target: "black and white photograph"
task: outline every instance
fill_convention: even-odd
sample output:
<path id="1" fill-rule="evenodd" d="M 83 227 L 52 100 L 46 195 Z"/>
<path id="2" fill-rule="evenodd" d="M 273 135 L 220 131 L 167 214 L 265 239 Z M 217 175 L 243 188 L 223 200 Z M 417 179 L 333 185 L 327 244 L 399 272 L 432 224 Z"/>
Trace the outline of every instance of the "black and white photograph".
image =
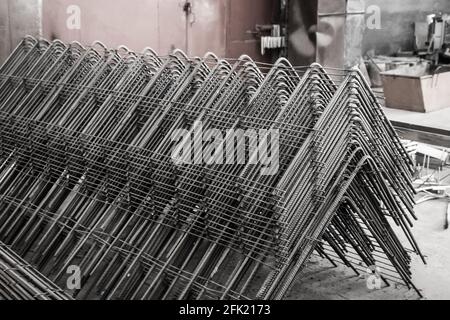
<path id="1" fill-rule="evenodd" d="M 337 300 L 376 301 L 450 300 L 450 0 L 0 0 L 0 309 L 9 302 L 44 300 L 82 303 L 86 301 L 159 302 L 168 318 L 187 319 L 279 318 L 286 304 L 301 318 L 303 302 Z"/>

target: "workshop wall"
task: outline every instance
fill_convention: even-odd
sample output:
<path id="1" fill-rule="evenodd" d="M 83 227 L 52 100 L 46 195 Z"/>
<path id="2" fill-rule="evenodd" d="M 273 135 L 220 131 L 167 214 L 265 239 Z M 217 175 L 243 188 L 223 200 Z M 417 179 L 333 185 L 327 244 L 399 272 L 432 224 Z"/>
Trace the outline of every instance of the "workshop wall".
<path id="1" fill-rule="evenodd" d="M 84 44 L 89 44 L 96 40 L 100 40 L 110 47 L 116 47 L 125 43 L 130 49 L 139 51 L 148 46 L 154 49 L 161 54 L 167 54 L 174 48 L 179 48 L 191 55 L 203 56 L 207 52 L 211 51 L 222 57 L 236 58 L 245 52 L 257 60 L 265 60 L 259 53 L 259 42 L 252 32 L 257 24 L 271 24 L 272 13 L 276 11 L 272 4 L 279 0 L 195 0 L 189 1 L 191 5 L 186 8 L 184 0 L 114 0 L 43 0 L 43 29 L 44 37 L 51 39 L 61 39 L 66 42 L 76 40 Z M 80 10 L 80 28 L 68 27 L 67 22 L 72 16 L 70 5 L 77 5 Z"/>
<path id="2" fill-rule="evenodd" d="M 363 54 L 370 50 L 375 50 L 375 54 L 390 55 L 395 53 L 400 50 L 405 51 L 413 50 L 414 46 L 414 21 L 425 21 L 426 16 L 433 13 L 442 12 L 450 13 L 450 0 L 423 0 L 419 1 L 415 0 L 365 0 L 366 6 L 375 5 L 379 6 L 381 10 L 381 29 L 377 30 L 365 29 L 365 33 L 363 39 Z"/>
<path id="3" fill-rule="evenodd" d="M 41 29 L 41 0 L 0 0 L 0 63 L 2 63 L 21 40 L 27 34 L 35 36 L 39 36 Z"/>

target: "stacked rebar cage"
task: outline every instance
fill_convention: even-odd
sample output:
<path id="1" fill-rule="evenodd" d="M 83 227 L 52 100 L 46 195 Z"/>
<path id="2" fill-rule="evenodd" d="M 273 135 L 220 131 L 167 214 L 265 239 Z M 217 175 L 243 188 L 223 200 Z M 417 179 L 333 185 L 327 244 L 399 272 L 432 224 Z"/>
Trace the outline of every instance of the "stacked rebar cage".
<path id="1" fill-rule="evenodd" d="M 71 300 L 70 296 L 48 279 L 41 274 L 4 244 L 0 242 L 0 300 L 6 299 L 7 300 Z"/>
<path id="2" fill-rule="evenodd" d="M 306 68 L 293 67 L 283 58 L 273 65 L 258 64 L 246 56 L 233 60 L 223 60 L 210 53 L 203 58 L 190 58 L 178 50 L 167 56 L 159 56 L 149 48 L 138 54 L 123 47 L 111 51 L 99 42 L 87 48 L 75 42 L 67 45 L 57 40 L 52 42 L 26 37 L 0 69 L 0 240 L 57 284 L 64 286 L 67 268 L 75 264 L 82 272 L 82 289 L 75 292 L 75 298 L 133 299 L 281 299 L 314 252 L 333 262 L 342 262 L 357 273 L 371 266 L 380 266 L 384 281 L 401 282 L 412 288 L 409 253 L 390 225 L 395 225 L 406 237 L 414 253 L 421 254 L 411 232 L 413 213 L 412 164 L 371 90 L 358 70 L 325 69 L 316 64 Z M 202 130 L 277 130 L 279 134 L 279 168 L 273 175 L 262 174 L 262 164 L 251 160 L 258 155 L 250 153 L 247 162 L 234 164 L 182 165 L 173 161 L 174 132 L 182 129 L 194 136 L 201 122 Z M 192 141 L 194 149 L 204 142 L 201 136 Z M 244 136 L 240 142 L 249 150 L 249 141 Z"/>

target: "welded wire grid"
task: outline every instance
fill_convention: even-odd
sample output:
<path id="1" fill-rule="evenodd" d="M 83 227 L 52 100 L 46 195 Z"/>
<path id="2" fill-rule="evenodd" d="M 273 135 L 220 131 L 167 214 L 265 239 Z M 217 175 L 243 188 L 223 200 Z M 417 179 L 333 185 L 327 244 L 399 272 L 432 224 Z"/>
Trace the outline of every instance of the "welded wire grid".
<path id="1" fill-rule="evenodd" d="M 48 279 L 41 274 L 34 268 L 15 253 L 7 246 L 0 241 L 0 300 L 73 300 L 70 296 Z"/>
<path id="2" fill-rule="evenodd" d="M 203 58 L 188 58 L 180 49 L 167 56 L 159 56 L 149 48 L 138 54 L 122 47 L 111 51 L 98 42 L 86 48 L 76 42 L 69 44 L 26 37 L 0 69 L 0 240 L 58 285 L 64 286 L 67 268 L 77 264 L 82 272 L 82 289 L 75 292 L 75 298 L 131 299 L 282 299 L 314 251 L 333 263 L 341 262 L 358 272 L 376 264 L 383 270 L 383 279 L 400 282 L 415 289 L 411 279 L 409 252 L 398 239 L 390 224 L 396 224 L 404 231 L 413 252 L 422 255 L 411 233 L 413 213 L 412 163 L 366 82 L 357 70 L 325 69 L 316 64 L 306 67 L 294 67 L 284 58 L 272 65 L 260 64 L 245 56 L 235 60 L 220 59 L 210 52 Z M 192 143 L 194 151 L 204 143 L 199 130 L 279 130 L 279 170 L 273 175 L 262 175 L 262 164 L 251 160 L 264 150 L 251 150 L 245 136 L 237 139 L 250 152 L 245 162 L 235 164 L 178 165 L 171 158 L 175 144 L 171 133 L 183 128 L 194 137 L 193 141 L 181 141 L 184 148 Z"/>

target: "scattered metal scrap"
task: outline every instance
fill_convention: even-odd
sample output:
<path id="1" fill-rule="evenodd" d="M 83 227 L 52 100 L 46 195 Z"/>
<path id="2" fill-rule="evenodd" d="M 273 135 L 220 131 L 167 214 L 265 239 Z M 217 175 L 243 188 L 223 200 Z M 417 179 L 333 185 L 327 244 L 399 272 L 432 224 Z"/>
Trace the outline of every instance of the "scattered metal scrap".
<path id="1" fill-rule="evenodd" d="M 83 288 L 75 294 L 75 298 L 130 299 L 282 299 L 314 251 L 334 262 L 343 262 L 357 272 L 375 264 L 383 270 L 384 280 L 400 281 L 412 288 L 409 254 L 389 224 L 394 223 L 404 232 L 414 251 L 421 254 L 410 231 L 413 210 L 412 163 L 365 81 L 357 70 L 326 70 L 316 64 L 306 68 L 293 68 L 285 58 L 272 65 L 258 64 L 245 56 L 233 61 L 222 60 L 210 53 L 203 58 L 189 58 L 179 50 L 163 58 L 148 48 L 140 55 L 123 47 L 111 51 L 99 43 L 87 48 L 75 43 L 49 42 L 26 37 L 0 69 L 0 239 L 56 283 L 63 285 L 68 265 L 81 267 Z M 176 165 L 171 158 L 171 132 L 180 128 L 193 132 L 198 120 L 205 128 L 228 129 L 280 129 L 280 167 L 276 175 L 261 175 L 261 164 L 211 165 Z"/>
<path id="2" fill-rule="evenodd" d="M 443 175 L 443 173 L 448 166 L 449 154 L 448 149 L 440 147 L 432 146 L 408 140 L 401 140 L 404 146 L 416 166 L 416 178 L 413 182 L 416 193 L 422 195 L 421 197 L 416 200 L 416 204 L 420 204 L 431 200 L 442 199 L 449 201 L 449 207 L 450 205 L 450 188 L 447 179 L 450 175 Z M 444 216 L 444 230 L 448 230 L 448 213 L 450 209 L 446 209 Z"/>

